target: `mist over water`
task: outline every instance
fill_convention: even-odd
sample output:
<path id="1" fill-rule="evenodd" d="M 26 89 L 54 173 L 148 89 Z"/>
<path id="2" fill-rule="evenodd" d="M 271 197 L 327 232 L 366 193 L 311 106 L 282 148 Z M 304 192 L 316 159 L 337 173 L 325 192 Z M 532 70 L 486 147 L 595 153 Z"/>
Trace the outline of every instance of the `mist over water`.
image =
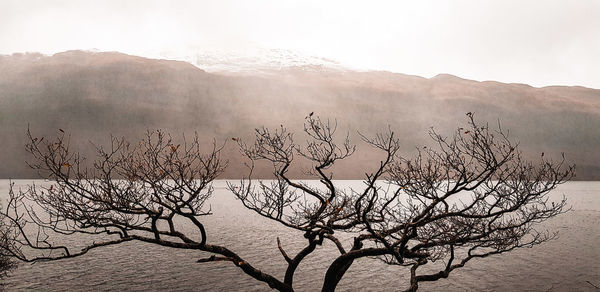
<path id="1" fill-rule="evenodd" d="M 559 232 L 559 239 L 531 248 L 520 249 L 503 255 L 473 260 L 463 268 L 452 272 L 449 278 L 429 283 L 420 284 L 420 291 L 597 291 L 587 281 L 600 286 L 600 195 L 600 182 L 567 182 L 550 193 L 550 200 L 559 200 L 564 194 L 573 210 L 545 222 L 538 228 Z M 271 291 L 268 286 L 251 278 L 230 263 L 220 262 L 198 264 L 195 260 L 211 255 L 207 253 L 166 248 L 138 242 L 132 242 L 94 250 L 81 257 L 59 261 L 20 265 L 4 283 L 7 291 L 216 291 Z M 301 233 L 289 230 L 246 209 L 226 188 L 226 181 L 216 181 L 215 192 L 210 200 L 213 215 L 200 218 L 207 228 L 208 243 L 225 245 L 256 267 L 283 279 L 285 261 L 277 249 L 276 238 L 280 237 L 282 244 L 288 253 L 296 253 L 305 243 Z M 406 289 L 409 278 L 408 269 L 387 265 L 376 259 L 361 259 L 353 264 L 340 283 L 337 291 L 385 291 Z M 320 289 L 327 265 L 339 254 L 334 245 L 327 241 L 298 267 L 294 286 L 297 291 L 316 291 Z M 4 205 L 8 192 L 9 180 L 0 180 L 0 193 Z M 360 187 L 361 181 L 336 181 L 339 187 Z M 70 244 L 81 244 L 90 240 L 83 237 L 69 238 Z M 18 180 L 15 185 L 26 185 L 33 180 Z M 48 183 L 43 181 L 34 181 L 41 184 Z M 348 247 L 350 241 L 342 242 Z M 343 239 L 352 235 L 341 235 Z M 190 227 L 190 234 L 196 232 Z"/>

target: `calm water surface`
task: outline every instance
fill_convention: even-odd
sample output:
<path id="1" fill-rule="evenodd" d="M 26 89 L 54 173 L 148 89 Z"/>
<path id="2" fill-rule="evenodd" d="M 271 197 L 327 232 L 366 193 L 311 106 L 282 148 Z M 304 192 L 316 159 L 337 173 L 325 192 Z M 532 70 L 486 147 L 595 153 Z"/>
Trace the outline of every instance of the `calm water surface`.
<path id="1" fill-rule="evenodd" d="M 600 182 L 568 182 L 551 193 L 551 197 L 558 200 L 564 193 L 573 210 L 544 223 L 544 228 L 559 231 L 559 238 L 539 246 L 518 250 L 508 254 L 473 260 L 465 267 L 452 273 L 448 279 L 420 284 L 420 291 L 599 291 L 585 281 L 600 285 Z M 118 245 L 92 251 L 82 257 L 60 261 L 21 265 L 5 282 L 4 288 L 9 291 L 262 291 L 269 291 L 268 286 L 254 280 L 229 263 L 222 262 L 197 264 L 194 260 L 209 254 L 165 248 L 136 242 Z M 298 252 L 304 242 L 301 234 L 286 229 L 247 210 L 226 190 L 224 181 L 217 181 L 214 185 L 216 189 L 214 196 L 210 201 L 214 215 L 202 218 L 207 226 L 209 243 L 226 245 L 258 268 L 283 279 L 285 263 L 276 246 L 276 236 L 280 237 L 288 253 Z M 361 259 L 352 266 L 340 283 L 338 291 L 398 291 L 406 287 L 409 272 L 398 267 L 392 267 L 373 259 Z M 317 252 L 310 255 L 298 269 L 294 287 L 299 291 L 319 291 L 327 264 L 339 253 L 333 245 L 327 241 Z M 8 180 L 0 180 L 0 195 L 5 201 L 8 191 Z M 345 181 L 338 184 L 359 185 L 358 181 Z M 15 183 L 23 185 L 32 181 L 22 180 Z"/>

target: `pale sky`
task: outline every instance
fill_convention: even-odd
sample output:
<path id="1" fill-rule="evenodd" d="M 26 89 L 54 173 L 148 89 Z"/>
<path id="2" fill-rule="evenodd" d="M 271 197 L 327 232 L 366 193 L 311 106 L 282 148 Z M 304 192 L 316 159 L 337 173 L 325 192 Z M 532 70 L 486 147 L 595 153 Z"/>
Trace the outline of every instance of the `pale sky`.
<path id="1" fill-rule="evenodd" d="M 282 0 L 238 1 L 226 0 L 204 1 L 106 1 L 0 0 L 0 55 L 18 52 L 40 52 L 48 54 L 75 49 L 97 49 L 103 51 L 116 51 L 145 56 L 155 56 L 156 52 L 186 50 L 193 48 L 239 49 L 255 47 L 285 49 L 313 56 L 325 57 L 355 68 L 382 70 L 431 77 L 441 73 L 447 73 L 470 79 L 526 83 L 536 86 L 557 85 L 580 85 L 600 89 L 600 0 L 542 0 L 386 1 L 292 1 Z"/>

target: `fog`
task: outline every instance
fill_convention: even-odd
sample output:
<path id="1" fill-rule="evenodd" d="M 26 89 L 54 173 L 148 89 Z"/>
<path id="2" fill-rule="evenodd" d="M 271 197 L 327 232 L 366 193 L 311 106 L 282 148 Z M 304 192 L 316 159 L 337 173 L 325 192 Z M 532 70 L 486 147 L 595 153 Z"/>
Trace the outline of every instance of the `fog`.
<path id="1" fill-rule="evenodd" d="M 340 139 L 349 132 L 351 140 L 359 146 L 356 154 L 336 169 L 336 179 L 361 179 L 367 170 L 378 167 L 379 155 L 361 142 L 357 132 L 370 135 L 386 130 L 388 125 L 401 136 L 403 155 L 410 157 L 418 146 L 429 143 L 428 130 L 433 127 L 442 134 L 451 135 L 453 130 L 466 124 L 466 112 L 474 112 L 478 120 L 496 126 L 499 120 L 503 128 L 510 129 L 511 139 L 518 141 L 527 158 L 539 161 L 541 152 L 558 159 L 564 151 L 569 163 L 577 164 L 577 180 L 600 180 L 600 134 L 600 90 L 577 87 L 553 87 L 537 88 L 525 85 L 470 81 L 450 75 L 441 75 L 430 79 L 386 72 L 364 72 L 291 68 L 269 74 L 263 73 L 225 75 L 205 72 L 187 63 L 143 58 L 116 53 L 96 53 L 73 51 L 50 56 L 35 54 L 0 57 L 0 110 L 1 134 L 0 178 L 37 177 L 25 164 L 28 159 L 23 146 L 28 125 L 35 136 L 53 137 L 61 128 L 71 134 L 73 147 L 93 160 L 94 156 L 90 142 L 101 145 L 109 140 L 110 135 L 124 136 L 134 142 L 147 130 L 162 129 L 176 136 L 196 131 L 207 142 L 227 143 L 224 154 L 230 161 L 228 169 L 222 178 L 236 178 L 244 175 L 243 161 L 231 138 L 251 139 L 253 128 L 286 126 L 296 133 L 296 138 L 301 144 L 305 139 L 301 131 L 305 116 L 313 111 L 325 119 L 338 120 Z M 291 173 L 301 178 L 302 163 Z M 264 168 L 259 176 L 268 177 L 271 173 Z"/>
<path id="2" fill-rule="evenodd" d="M 560 1 L 485 1 L 469 0 L 447 1 L 304 1 L 283 0 L 237 1 L 129 1 L 10 0 L 2 2 L 0 13 L 0 54 L 11 54 L 15 52 L 39 52 L 51 54 L 74 49 L 98 49 L 102 51 L 116 51 L 150 57 L 159 56 L 162 51 L 178 51 L 261 47 L 292 50 L 305 54 L 329 58 L 354 68 L 381 70 L 432 77 L 440 73 L 447 73 L 479 81 L 490 80 L 525 83 L 536 86 L 559 85 L 577 85 L 600 88 L 600 27 L 600 2 L 592 0 Z"/>

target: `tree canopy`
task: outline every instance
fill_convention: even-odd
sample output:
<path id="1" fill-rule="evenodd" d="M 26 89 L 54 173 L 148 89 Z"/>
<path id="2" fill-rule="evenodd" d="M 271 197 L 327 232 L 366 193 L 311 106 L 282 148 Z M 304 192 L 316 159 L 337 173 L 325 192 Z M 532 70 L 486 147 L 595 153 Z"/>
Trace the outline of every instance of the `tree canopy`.
<path id="1" fill-rule="evenodd" d="M 359 258 L 374 257 L 411 275 L 406 290 L 416 291 L 420 283 L 445 278 L 471 260 L 508 252 L 517 248 L 536 245 L 552 239 L 557 233 L 537 229 L 537 223 L 565 212 L 566 200 L 549 201 L 547 194 L 557 186 L 573 177 L 573 166 L 566 165 L 564 159 L 553 161 L 542 154 L 537 164 L 523 159 L 516 143 L 512 142 L 504 129 L 477 122 L 472 114 L 467 114 L 467 124 L 447 137 L 431 130 L 432 145 L 420 147 L 413 158 L 402 157 L 399 137 L 389 127 L 385 132 L 359 135 L 364 142 L 382 153 L 383 160 L 374 162 L 375 170 L 365 174 L 362 188 L 343 188 L 334 182 L 333 165 L 358 151 L 347 135 L 338 136 L 337 121 L 324 120 L 310 113 L 303 130 L 307 143 L 297 143 L 294 134 L 284 127 L 256 129 L 254 142 L 233 138 L 248 161 L 248 176 L 238 182 L 228 181 L 228 188 L 244 206 L 262 216 L 303 233 L 305 245 L 296 255 L 288 253 L 283 242 L 274 234 L 274 248 L 278 249 L 287 265 L 283 278 L 268 274 L 225 246 L 214 244 L 204 226 L 203 217 L 212 214 L 206 203 L 214 192 L 211 184 L 223 171 L 228 162 L 220 157 L 223 147 L 214 142 L 212 148 L 205 150 L 197 135 L 178 142 L 163 131 L 149 131 L 141 141 L 131 143 L 122 138 L 111 138 L 110 147 L 97 147 L 98 158 L 90 163 L 70 148 L 68 135 L 61 132 L 54 141 L 29 135 L 27 151 L 34 157 L 30 165 L 55 183 L 48 186 L 32 186 L 17 190 L 11 186 L 9 201 L 2 213 L 7 229 L 7 239 L 1 246 L 2 254 L 27 262 L 60 259 L 81 256 L 93 249 L 130 241 L 146 242 L 168 247 L 204 251 L 214 254 L 197 262 L 228 261 L 253 278 L 281 291 L 294 291 L 294 273 L 304 259 L 328 241 L 335 243 L 338 255 L 328 266 L 323 278 L 322 291 L 333 291 L 353 263 Z M 56 235 L 74 236 L 79 233 L 98 238 L 83 249 L 54 244 L 51 238 Z M 305 172 L 319 183 L 297 180 L 288 175 L 289 168 L 300 159 L 311 161 L 312 167 Z M 254 166 L 261 161 L 271 163 L 274 180 L 261 180 L 253 177 Z M 443 262 L 442 268 L 434 273 L 420 268 L 432 262 Z M 192 224 L 197 230 L 197 234 L 182 233 L 181 224 Z"/>

